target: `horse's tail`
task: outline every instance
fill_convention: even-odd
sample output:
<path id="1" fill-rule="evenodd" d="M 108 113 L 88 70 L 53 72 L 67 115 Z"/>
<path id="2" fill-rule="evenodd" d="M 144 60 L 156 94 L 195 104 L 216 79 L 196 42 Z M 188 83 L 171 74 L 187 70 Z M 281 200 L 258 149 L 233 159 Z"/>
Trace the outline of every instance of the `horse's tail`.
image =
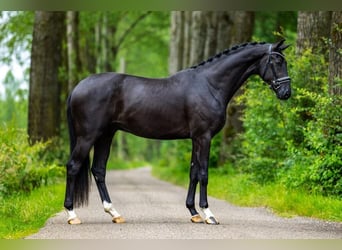
<path id="1" fill-rule="evenodd" d="M 73 201 L 76 207 L 88 204 L 88 200 L 90 187 L 91 176 L 90 175 L 90 164 L 89 153 L 84 160 L 78 174 L 76 175 L 75 180 L 75 184 L 73 198 L 74 196 Z M 75 147 L 77 142 L 77 138 L 75 133 L 75 129 L 73 121 L 73 118 L 70 105 L 71 98 L 70 94 L 67 101 L 67 117 L 69 133 L 70 147 L 70 156 L 72 156 Z"/>

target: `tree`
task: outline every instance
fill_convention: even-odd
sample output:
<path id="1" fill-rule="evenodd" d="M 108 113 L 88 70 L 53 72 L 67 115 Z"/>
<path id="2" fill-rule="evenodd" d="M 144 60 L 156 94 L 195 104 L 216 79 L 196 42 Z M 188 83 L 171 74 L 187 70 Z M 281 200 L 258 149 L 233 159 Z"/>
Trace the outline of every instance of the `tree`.
<path id="1" fill-rule="evenodd" d="M 342 12 L 338 11 L 334 11 L 332 14 L 331 27 L 330 32 L 331 44 L 329 52 L 329 91 L 331 95 L 340 95 L 341 97 L 342 91 L 341 81 L 342 79 Z"/>
<path id="2" fill-rule="evenodd" d="M 183 51 L 185 46 L 184 45 L 184 26 L 186 22 L 184 20 L 185 17 L 184 12 L 178 11 L 172 11 L 171 14 L 171 25 L 170 29 L 171 33 L 170 37 L 169 60 L 169 73 L 172 74 L 176 72 L 180 69 L 183 68 L 183 60 L 181 59 L 183 56 L 186 57 Z"/>
<path id="3" fill-rule="evenodd" d="M 314 12 L 301 12 L 298 17 L 298 31 L 297 50 L 300 54 L 306 50 L 312 51 L 312 53 L 305 53 L 303 57 L 310 56 L 310 60 L 306 62 L 309 66 L 305 73 L 311 76 L 307 78 L 307 82 L 304 86 L 306 93 L 300 93 L 295 99 L 302 110 L 306 112 L 301 112 L 299 118 L 296 122 L 297 127 L 299 123 L 301 123 L 303 138 L 301 144 L 297 143 L 300 147 L 298 152 L 302 151 L 301 158 L 307 157 L 300 161 L 307 164 L 307 179 L 311 181 L 308 186 L 314 190 L 319 190 L 324 194 L 330 194 L 341 196 L 342 189 L 341 180 L 341 160 L 340 156 L 342 152 L 340 132 L 341 130 L 341 122 L 340 115 L 342 110 L 341 101 L 341 73 L 342 59 L 341 55 L 342 23 L 342 17 L 341 12 L 323 12 L 318 11 Z M 310 21 L 314 22 L 309 24 L 303 24 Z M 299 100 L 306 100 L 305 102 L 297 101 Z"/>
<path id="4" fill-rule="evenodd" d="M 234 11 L 230 12 L 224 11 L 171 11 L 171 29 L 169 63 L 169 73 L 172 74 L 179 70 L 198 63 L 202 60 L 206 59 L 223 50 L 235 44 L 245 42 L 250 40 L 253 29 L 254 21 L 254 12 Z"/>
<path id="5" fill-rule="evenodd" d="M 311 49 L 313 53 L 321 53 L 326 54 L 326 60 L 329 64 L 329 90 L 332 95 L 336 94 L 341 95 L 341 84 L 338 84 L 337 80 L 342 78 L 342 58 L 341 54 L 342 42 L 342 12 L 337 11 L 331 12 L 333 11 L 301 11 L 298 15 L 298 19 L 297 32 L 298 36 L 296 49 L 298 54 L 300 54 L 306 49 Z"/>
<path id="6" fill-rule="evenodd" d="M 219 11 L 171 11 L 171 29 L 169 63 L 169 73 L 172 74 L 184 68 L 197 64 L 230 46 L 232 32 L 232 27 L 233 23 L 230 16 L 229 12 Z"/>
<path id="7" fill-rule="evenodd" d="M 67 62 L 68 74 L 67 72 L 68 78 L 68 92 L 70 92 L 79 80 L 78 74 L 79 76 L 81 69 L 81 65 L 79 49 L 79 12 L 73 11 L 67 11 L 66 17 L 67 23 L 67 35 L 66 33 L 67 41 Z"/>
<path id="8" fill-rule="evenodd" d="M 298 13 L 297 32 L 297 39 L 296 50 L 297 54 L 301 54 L 305 49 L 311 48 L 314 53 L 325 53 L 327 49 L 326 40 L 330 35 L 331 16 L 331 12 L 327 11 L 301 11 Z"/>
<path id="9" fill-rule="evenodd" d="M 225 126 L 223 130 L 222 140 L 223 140 L 221 145 L 222 149 L 220 152 L 220 157 L 219 161 L 223 162 L 229 158 L 234 158 L 233 154 L 235 153 L 234 144 L 234 140 L 236 140 L 239 133 L 243 132 L 243 123 L 241 119 L 244 106 L 237 103 L 236 98 L 242 94 L 245 88 L 240 88 L 230 102 L 227 108 L 227 117 Z M 231 33 L 229 36 L 231 38 L 230 43 L 231 45 L 249 41 L 252 36 L 254 28 L 254 19 L 255 17 L 254 12 L 242 11 L 237 11 L 229 13 L 233 23 Z"/>
<path id="10" fill-rule="evenodd" d="M 48 139 L 59 135 L 60 113 L 60 86 L 58 80 L 58 71 L 61 61 L 61 56 L 62 42 L 65 32 L 65 12 L 54 12 L 36 11 L 33 31 L 33 36 L 31 54 L 31 65 L 30 76 L 29 99 L 28 131 L 30 142 L 34 143 L 38 141 L 44 141 Z"/>

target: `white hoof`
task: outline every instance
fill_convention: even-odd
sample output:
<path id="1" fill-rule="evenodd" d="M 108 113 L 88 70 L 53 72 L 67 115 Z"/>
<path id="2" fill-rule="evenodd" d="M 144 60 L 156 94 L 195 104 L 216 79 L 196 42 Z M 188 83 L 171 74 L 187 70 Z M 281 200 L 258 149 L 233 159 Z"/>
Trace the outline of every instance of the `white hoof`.
<path id="1" fill-rule="evenodd" d="M 124 223 L 125 223 L 125 219 L 113 208 L 112 204 L 105 201 L 103 202 L 104 210 L 104 211 L 112 216 L 112 222 L 115 223 L 119 224 Z"/>
<path id="2" fill-rule="evenodd" d="M 214 217 L 210 217 L 205 219 L 206 224 L 214 225 L 218 225 L 219 224 L 218 220 Z"/>
<path id="3" fill-rule="evenodd" d="M 68 221 L 67 219 L 68 224 L 73 225 L 81 224 L 82 223 L 80 219 L 77 216 L 74 210 L 66 210 L 66 211 L 68 215 Z"/>
<path id="4" fill-rule="evenodd" d="M 205 220 L 206 224 L 214 225 L 218 225 L 219 223 L 218 221 L 210 210 L 209 208 L 203 208 L 202 210 L 205 215 Z"/>
<path id="5" fill-rule="evenodd" d="M 73 225 L 77 225 L 82 223 L 80 219 L 76 217 L 77 218 L 74 218 L 68 219 L 68 224 Z"/>

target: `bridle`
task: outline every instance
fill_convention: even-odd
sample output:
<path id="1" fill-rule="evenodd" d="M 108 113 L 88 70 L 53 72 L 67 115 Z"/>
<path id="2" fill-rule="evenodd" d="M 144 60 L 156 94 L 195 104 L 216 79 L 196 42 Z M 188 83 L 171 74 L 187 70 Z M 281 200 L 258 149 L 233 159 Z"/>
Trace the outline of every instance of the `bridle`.
<path id="1" fill-rule="evenodd" d="M 268 54 L 268 58 L 266 66 L 263 74 L 262 76 L 263 80 L 265 75 L 269 67 L 271 68 L 274 78 L 269 84 L 271 89 L 275 90 L 279 89 L 282 84 L 291 80 L 291 79 L 289 76 L 283 77 L 278 78 L 276 73 L 274 65 L 272 61 L 272 55 L 276 55 L 281 57 L 284 61 L 285 59 L 284 55 L 278 52 L 276 52 L 272 51 L 272 43 L 269 47 Z"/>

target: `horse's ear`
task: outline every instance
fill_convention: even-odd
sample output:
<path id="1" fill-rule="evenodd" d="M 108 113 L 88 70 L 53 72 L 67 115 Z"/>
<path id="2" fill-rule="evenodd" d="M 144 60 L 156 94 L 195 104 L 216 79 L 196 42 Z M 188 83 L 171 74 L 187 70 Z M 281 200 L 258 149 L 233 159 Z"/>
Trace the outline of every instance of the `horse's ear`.
<path id="1" fill-rule="evenodd" d="M 291 45 L 286 45 L 284 44 L 285 40 L 286 39 L 283 39 L 281 40 L 275 44 L 275 50 L 282 51 L 289 47 Z"/>

